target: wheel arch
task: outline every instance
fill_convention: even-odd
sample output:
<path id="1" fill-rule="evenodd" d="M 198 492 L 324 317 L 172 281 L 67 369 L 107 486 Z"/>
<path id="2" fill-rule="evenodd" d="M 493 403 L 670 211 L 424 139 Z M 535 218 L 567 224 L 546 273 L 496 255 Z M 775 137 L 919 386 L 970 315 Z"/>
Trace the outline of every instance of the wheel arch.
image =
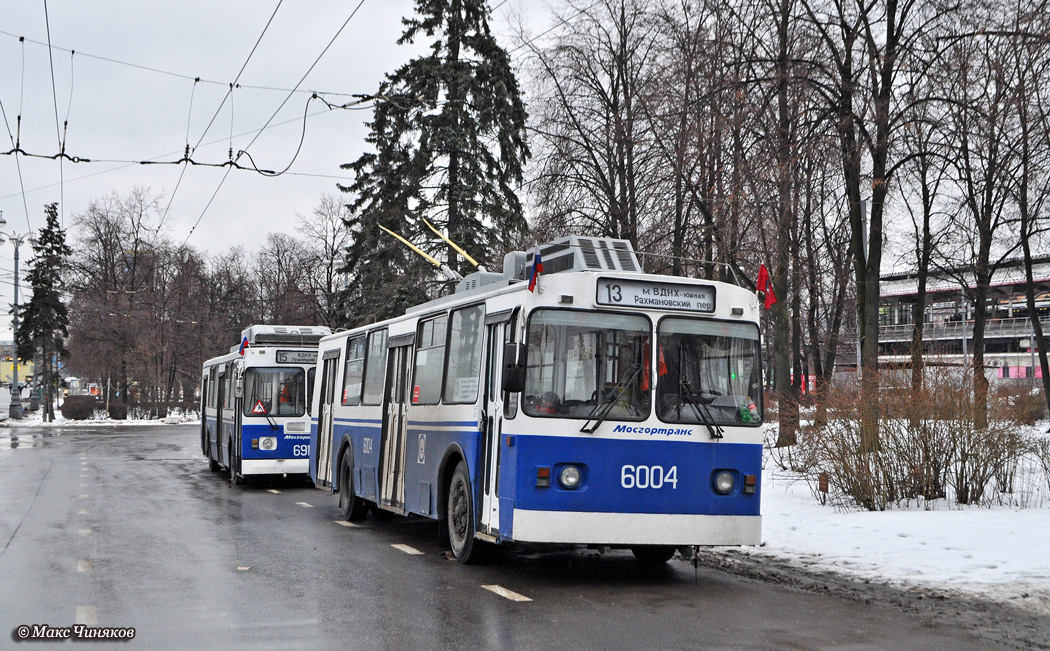
<path id="1" fill-rule="evenodd" d="M 339 493 L 338 489 L 340 478 L 339 474 L 341 469 L 341 460 L 345 452 L 349 449 L 351 456 L 351 463 L 350 470 L 353 471 L 353 462 L 354 464 L 352 439 L 348 433 L 344 433 L 340 441 L 338 452 L 330 461 L 332 468 L 332 478 L 331 485 L 333 493 Z"/>
<path id="2" fill-rule="evenodd" d="M 438 489 L 436 511 L 439 522 L 445 522 L 447 518 L 448 489 L 454 471 L 460 461 L 466 462 L 467 456 L 458 443 L 452 442 L 445 451 L 438 467 L 437 484 Z M 469 462 L 468 464 L 468 477 L 469 475 Z"/>

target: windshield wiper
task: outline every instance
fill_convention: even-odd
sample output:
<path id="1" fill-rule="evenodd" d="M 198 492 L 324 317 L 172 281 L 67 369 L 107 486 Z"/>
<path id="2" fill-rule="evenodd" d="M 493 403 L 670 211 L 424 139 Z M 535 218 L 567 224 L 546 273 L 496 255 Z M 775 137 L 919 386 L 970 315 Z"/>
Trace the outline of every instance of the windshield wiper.
<path id="1" fill-rule="evenodd" d="M 682 380 L 680 383 L 680 402 L 682 396 L 692 406 L 703 423 L 707 428 L 712 439 L 719 439 L 723 438 L 723 429 L 715 423 L 702 397 L 697 395 L 688 381 Z M 679 419 L 681 416 L 681 403 L 679 406 Z"/>
<path id="2" fill-rule="evenodd" d="M 626 389 L 637 377 L 642 369 L 642 365 L 636 363 L 627 369 L 626 373 L 608 393 L 608 397 L 602 402 L 596 405 L 589 415 L 587 420 L 580 431 L 586 433 L 593 433 L 607 417 L 615 404 L 622 396 Z M 588 425 L 594 420 L 593 426 Z"/>

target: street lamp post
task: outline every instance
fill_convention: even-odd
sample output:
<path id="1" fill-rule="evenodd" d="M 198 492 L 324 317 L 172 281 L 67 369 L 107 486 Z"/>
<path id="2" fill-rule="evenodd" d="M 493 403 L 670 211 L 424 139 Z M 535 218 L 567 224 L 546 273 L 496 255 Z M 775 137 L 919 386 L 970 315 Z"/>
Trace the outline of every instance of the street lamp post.
<path id="1" fill-rule="evenodd" d="M 21 234 L 0 232 L 0 244 L 5 236 L 14 244 L 14 295 L 12 323 L 13 345 L 12 365 L 13 363 L 11 393 L 10 418 L 19 419 L 23 417 L 23 413 L 19 388 L 18 367 L 18 356 L 17 343 L 19 319 L 18 315 L 20 282 L 19 273 L 19 248 L 22 243 L 27 240 L 32 244 L 34 240 L 29 233 Z M 0 227 L 6 226 L 6 222 L 0 213 Z"/>

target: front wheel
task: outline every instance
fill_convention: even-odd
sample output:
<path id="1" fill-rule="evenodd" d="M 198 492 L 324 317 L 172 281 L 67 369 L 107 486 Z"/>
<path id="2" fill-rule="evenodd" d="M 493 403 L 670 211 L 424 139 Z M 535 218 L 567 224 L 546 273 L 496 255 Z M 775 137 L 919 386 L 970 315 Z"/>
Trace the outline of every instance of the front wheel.
<path id="1" fill-rule="evenodd" d="M 654 566 L 661 565 L 669 561 L 673 556 L 677 548 L 669 545 L 644 545 L 642 546 L 635 546 L 630 549 L 639 563 L 649 566 Z"/>
<path id="2" fill-rule="evenodd" d="M 453 473 L 448 492 L 447 520 L 449 540 L 453 553 L 458 561 L 465 564 L 478 560 L 479 554 L 474 535 L 474 515 L 472 493 L 468 470 L 465 461 L 460 461 Z"/>
<path id="3" fill-rule="evenodd" d="M 228 449 L 228 457 L 230 481 L 235 485 L 239 485 L 243 482 L 243 478 L 237 474 L 235 461 L 233 455 L 233 450 L 232 445 Z"/>
<path id="4" fill-rule="evenodd" d="M 361 498 L 354 495 L 353 488 L 351 454 L 349 448 L 341 455 L 339 477 L 338 481 L 339 489 L 339 506 L 347 520 L 353 522 L 363 520 L 367 514 L 368 508 Z"/>

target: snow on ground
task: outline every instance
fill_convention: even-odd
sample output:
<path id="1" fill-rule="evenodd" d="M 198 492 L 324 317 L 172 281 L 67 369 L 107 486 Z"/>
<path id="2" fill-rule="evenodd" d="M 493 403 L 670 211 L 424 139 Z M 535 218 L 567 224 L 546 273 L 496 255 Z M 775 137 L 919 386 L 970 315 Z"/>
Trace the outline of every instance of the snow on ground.
<path id="1" fill-rule="evenodd" d="M 762 547 L 745 548 L 744 553 L 754 557 L 772 557 L 809 570 L 835 572 L 863 580 L 905 587 L 911 586 L 962 591 L 998 601 L 1008 601 L 1050 615 L 1050 501 L 1046 498 L 1046 480 L 1030 494 L 1030 509 L 999 506 L 961 506 L 940 501 L 927 508 L 892 509 L 881 512 L 847 511 L 820 504 L 804 481 L 767 463 L 763 478 L 762 501 L 763 526 Z"/>
<path id="2" fill-rule="evenodd" d="M 44 422 L 42 410 L 26 411 L 23 419 L 17 420 L 8 418 L 0 421 L 0 427 L 71 427 L 124 426 L 165 425 L 199 423 L 199 419 L 195 414 L 190 416 L 175 414 L 165 419 L 135 419 L 115 420 L 111 419 L 91 420 L 68 420 L 63 417 L 60 410 L 56 408 L 55 413 L 55 420 L 51 422 Z"/>

